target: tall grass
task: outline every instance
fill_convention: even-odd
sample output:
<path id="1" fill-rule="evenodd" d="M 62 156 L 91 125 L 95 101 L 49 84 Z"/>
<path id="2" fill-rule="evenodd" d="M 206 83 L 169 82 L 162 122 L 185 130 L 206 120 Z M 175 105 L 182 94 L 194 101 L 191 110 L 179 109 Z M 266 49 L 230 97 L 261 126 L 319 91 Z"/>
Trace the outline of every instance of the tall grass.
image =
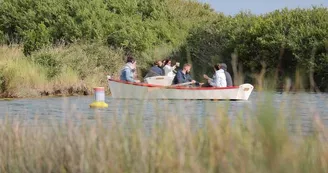
<path id="1" fill-rule="evenodd" d="M 328 172 L 328 157 L 327 132 L 316 115 L 315 120 L 316 133 L 308 136 L 298 136 L 296 141 L 297 132 L 293 133 L 288 132 L 284 116 L 270 107 L 263 107 L 263 109 L 258 109 L 255 114 L 245 120 L 239 119 L 234 123 L 228 118 L 228 114 L 223 110 L 215 116 L 203 117 L 205 123 L 199 127 L 195 127 L 194 122 L 181 116 L 168 115 L 164 118 L 154 122 L 152 128 L 144 127 L 140 121 L 140 117 L 133 116 L 121 117 L 114 117 L 109 125 L 103 123 L 101 118 L 95 116 L 96 123 L 91 123 L 82 119 L 78 122 L 70 120 L 76 116 L 72 115 L 63 123 L 54 122 L 48 123 L 36 120 L 33 125 L 17 120 L 13 122 L 10 118 L 0 121 L 0 172 L 31 172 L 35 173 L 54 172 L 116 172 L 225 172 L 229 173 L 242 172 L 259 173 L 274 172 L 296 172 Z"/>
<path id="2" fill-rule="evenodd" d="M 115 48 L 115 50 L 99 44 L 91 44 L 89 45 L 80 45 L 62 46 L 44 49 L 34 53 L 29 57 L 24 56 L 22 49 L 18 46 L 4 46 L 0 47 L 0 88 L 2 97 L 35 97 L 43 95 L 61 95 L 84 94 L 90 94 L 93 87 L 102 86 L 107 86 L 105 75 L 116 75 L 116 76 L 123 64 L 123 51 Z"/>

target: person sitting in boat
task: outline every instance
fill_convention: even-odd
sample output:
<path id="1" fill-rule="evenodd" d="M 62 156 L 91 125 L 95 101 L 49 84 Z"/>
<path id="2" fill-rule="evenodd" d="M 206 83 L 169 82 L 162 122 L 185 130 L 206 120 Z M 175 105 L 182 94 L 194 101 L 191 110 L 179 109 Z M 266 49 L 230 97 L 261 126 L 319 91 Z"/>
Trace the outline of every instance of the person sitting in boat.
<path id="1" fill-rule="evenodd" d="M 227 65 L 225 63 L 221 63 L 220 66 L 224 71 L 226 78 L 227 87 L 229 87 L 233 86 L 232 78 L 230 74 L 227 70 Z"/>
<path id="2" fill-rule="evenodd" d="M 162 69 L 162 65 L 163 65 L 162 61 L 157 61 L 155 62 L 153 67 L 151 67 L 149 71 L 145 77 L 145 78 L 149 77 L 160 76 L 164 76 L 164 70 Z"/>
<path id="3" fill-rule="evenodd" d="M 165 76 L 174 77 L 175 75 L 174 70 L 177 69 L 175 68 L 179 66 L 179 65 L 178 61 L 174 66 L 172 66 L 171 61 L 170 59 L 166 59 L 165 61 L 164 59 L 164 65 L 163 69 L 165 74 L 164 74 Z"/>
<path id="4" fill-rule="evenodd" d="M 190 82 L 192 83 L 196 83 L 196 81 L 191 78 L 190 73 L 189 75 L 192 66 L 190 65 L 192 64 L 184 64 L 183 68 L 182 70 L 178 70 L 176 75 L 174 79 L 173 80 L 173 85 L 186 83 Z"/>
<path id="5" fill-rule="evenodd" d="M 214 73 L 213 78 L 210 78 L 206 75 L 204 75 L 204 78 L 207 79 L 208 83 L 204 84 L 203 87 L 227 87 L 226 76 L 225 77 L 225 72 L 221 65 L 222 64 L 216 64 L 215 66 L 214 64 L 215 75 Z"/>
<path id="6" fill-rule="evenodd" d="M 136 60 L 133 57 L 129 56 L 128 58 L 127 56 L 127 61 L 124 67 L 121 72 L 120 79 L 121 81 L 130 82 L 134 82 L 139 83 L 140 81 L 135 79 L 136 64 Z"/>

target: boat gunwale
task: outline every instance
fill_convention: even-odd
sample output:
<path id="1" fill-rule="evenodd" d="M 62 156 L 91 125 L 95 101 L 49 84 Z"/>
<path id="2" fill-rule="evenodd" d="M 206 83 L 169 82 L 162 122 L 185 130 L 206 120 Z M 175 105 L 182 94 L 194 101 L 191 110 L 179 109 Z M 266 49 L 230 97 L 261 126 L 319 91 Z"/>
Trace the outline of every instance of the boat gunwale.
<path id="1" fill-rule="evenodd" d="M 235 89 L 239 89 L 240 87 L 241 86 L 224 87 L 200 87 L 194 88 L 179 86 L 173 87 L 175 86 L 166 86 L 150 84 L 139 83 L 127 82 L 113 79 L 109 79 L 107 80 L 119 83 L 131 85 L 144 87 L 155 88 L 171 89 L 184 90 L 220 90 Z"/>

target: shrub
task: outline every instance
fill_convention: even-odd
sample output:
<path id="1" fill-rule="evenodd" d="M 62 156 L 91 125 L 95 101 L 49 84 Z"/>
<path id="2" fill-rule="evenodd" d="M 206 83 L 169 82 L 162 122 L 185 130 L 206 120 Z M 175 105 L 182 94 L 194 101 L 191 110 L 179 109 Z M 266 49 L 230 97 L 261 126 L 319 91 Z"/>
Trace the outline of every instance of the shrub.
<path id="1" fill-rule="evenodd" d="M 45 88 L 48 82 L 46 76 L 44 68 L 41 67 L 23 58 L 19 58 L 7 61 L 2 63 L 0 67 L 1 79 L 1 92 L 3 97 L 24 97 L 39 96 L 40 94 Z"/>

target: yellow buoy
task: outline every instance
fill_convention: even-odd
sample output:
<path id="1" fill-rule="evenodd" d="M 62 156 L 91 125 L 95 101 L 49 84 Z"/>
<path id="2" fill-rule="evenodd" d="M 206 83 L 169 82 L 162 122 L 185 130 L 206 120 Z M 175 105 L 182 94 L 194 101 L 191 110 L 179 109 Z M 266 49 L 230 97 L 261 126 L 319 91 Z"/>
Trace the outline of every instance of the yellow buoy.
<path id="1" fill-rule="evenodd" d="M 104 102 L 98 102 L 96 101 L 90 104 L 90 108 L 107 108 L 108 106 L 108 104 Z"/>
<path id="2" fill-rule="evenodd" d="M 95 96 L 95 100 L 94 102 L 90 104 L 90 108 L 107 108 L 108 106 L 107 102 L 106 104 L 105 101 L 105 91 L 104 87 L 96 87 L 95 89 L 94 87 Z"/>

